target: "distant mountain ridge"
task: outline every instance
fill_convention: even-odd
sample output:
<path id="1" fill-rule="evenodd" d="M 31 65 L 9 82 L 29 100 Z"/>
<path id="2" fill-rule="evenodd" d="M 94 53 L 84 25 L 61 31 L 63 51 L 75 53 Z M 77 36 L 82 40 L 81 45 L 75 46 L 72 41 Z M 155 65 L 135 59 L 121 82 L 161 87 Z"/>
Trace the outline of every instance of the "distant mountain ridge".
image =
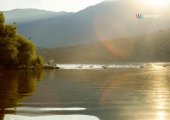
<path id="1" fill-rule="evenodd" d="M 5 11 L 4 12 L 6 18 L 6 22 L 9 23 L 17 22 L 19 24 L 27 22 L 31 22 L 43 19 L 54 17 L 61 15 L 67 14 L 67 12 L 55 12 L 43 10 L 35 9 L 13 9 L 15 10 Z"/>
<path id="2" fill-rule="evenodd" d="M 30 37 L 35 44 L 40 47 L 46 47 L 50 48 L 61 47 L 88 44 L 96 42 L 100 40 L 106 40 L 127 37 L 132 37 L 140 35 L 149 33 L 163 29 L 170 28 L 170 15 L 164 14 L 163 12 L 163 18 L 160 19 L 142 20 L 136 18 L 136 14 L 143 11 L 140 7 L 135 8 L 132 1 L 128 2 L 123 0 L 124 1 L 109 1 L 103 2 L 93 6 L 87 8 L 76 13 L 65 13 L 63 14 L 45 11 L 41 11 L 38 16 L 36 13 L 31 13 L 31 11 L 27 11 L 33 16 L 28 19 L 22 16 L 28 15 L 22 13 L 20 17 L 14 14 L 12 16 L 9 12 L 5 12 L 6 17 L 8 22 L 16 22 L 20 33 L 27 37 Z M 14 13 L 18 13 L 14 11 Z M 21 11 L 23 10 L 18 10 Z"/>

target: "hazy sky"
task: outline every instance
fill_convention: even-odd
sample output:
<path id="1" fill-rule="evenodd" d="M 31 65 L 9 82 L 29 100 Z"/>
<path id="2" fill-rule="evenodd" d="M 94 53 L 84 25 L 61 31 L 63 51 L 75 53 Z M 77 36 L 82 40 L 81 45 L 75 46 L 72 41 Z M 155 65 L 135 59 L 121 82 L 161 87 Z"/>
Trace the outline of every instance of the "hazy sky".
<path id="1" fill-rule="evenodd" d="M 98 3 L 103 1 L 105 0 L 0 0 L 0 10 L 9 10 L 19 8 L 34 8 L 47 10 L 52 11 L 67 11 L 71 12 L 69 11 L 75 12 L 85 8 L 91 5 L 97 4 Z"/>

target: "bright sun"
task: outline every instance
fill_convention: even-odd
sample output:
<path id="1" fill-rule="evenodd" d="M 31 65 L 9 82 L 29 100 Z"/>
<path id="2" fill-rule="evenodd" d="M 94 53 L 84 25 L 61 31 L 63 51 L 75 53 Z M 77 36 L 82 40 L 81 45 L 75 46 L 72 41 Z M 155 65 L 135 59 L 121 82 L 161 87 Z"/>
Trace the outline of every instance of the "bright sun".
<path id="1" fill-rule="evenodd" d="M 146 0 L 146 2 L 147 6 L 155 9 L 162 9 L 166 8 L 167 4 L 168 4 L 169 0 Z"/>
<path id="2" fill-rule="evenodd" d="M 138 5 L 137 4 L 139 10 L 140 9 L 147 10 L 148 11 L 157 13 L 158 12 L 164 12 L 166 9 L 167 11 L 170 5 L 170 0 L 134 0 L 137 1 Z"/>

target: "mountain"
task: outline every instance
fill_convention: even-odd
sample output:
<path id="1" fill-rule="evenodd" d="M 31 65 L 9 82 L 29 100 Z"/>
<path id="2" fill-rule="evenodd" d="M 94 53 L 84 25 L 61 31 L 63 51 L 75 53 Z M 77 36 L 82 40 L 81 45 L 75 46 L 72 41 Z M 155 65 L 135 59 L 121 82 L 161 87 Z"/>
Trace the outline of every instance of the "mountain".
<path id="1" fill-rule="evenodd" d="M 169 61 L 170 59 L 170 29 L 165 29 L 167 30 L 162 30 L 148 34 L 146 34 L 135 37 L 116 39 L 109 40 L 103 41 L 99 41 L 95 43 L 83 45 L 69 47 L 55 48 L 39 48 L 38 50 L 38 54 L 44 56 L 47 62 L 50 58 L 54 58 L 55 62 L 58 63 L 103 63 L 124 62 L 158 62 Z"/>
<path id="2" fill-rule="evenodd" d="M 143 34 L 149 33 L 163 29 L 170 28 L 170 15 L 165 12 L 155 12 L 155 10 L 149 11 L 148 12 L 148 8 L 140 7 L 134 0 L 130 1 L 121 0 L 117 1 L 106 1 L 93 6 L 87 8 L 76 13 L 70 13 L 59 15 L 57 13 L 47 12 L 43 13 L 42 18 L 35 13 L 30 11 L 31 15 L 35 15 L 28 19 L 25 17 L 22 20 L 22 15 L 26 16 L 26 14 L 21 14 L 19 18 L 21 20 L 17 20 L 18 16 L 14 14 L 8 16 L 7 21 L 13 20 L 17 23 L 17 27 L 20 33 L 27 37 L 30 37 L 35 44 L 40 47 L 49 47 L 47 48 L 63 47 L 93 43 L 100 40 L 118 39 L 120 38 L 137 36 Z M 157 15 L 161 14 L 162 16 L 161 18 L 145 19 L 140 19 L 136 18 L 136 14 L 141 13 L 149 15 Z M 5 15 L 7 16 L 7 12 Z M 9 20 L 9 16 L 11 17 Z M 21 11 L 23 10 L 18 10 Z"/>
<path id="3" fill-rule="evenodd" d="M 54 17 L 67 14 L 66 12 L 54 12 L 42 10 L 34 9 L 13 9 L 15 10 L 8 11 L 4 11 L 5 16 L 6 20 L 6 23 L 10 23 L 8 24 L 15 22 L 18 24 L 23 24 L 29 22 L 31 22 L 40 20 Z"/>

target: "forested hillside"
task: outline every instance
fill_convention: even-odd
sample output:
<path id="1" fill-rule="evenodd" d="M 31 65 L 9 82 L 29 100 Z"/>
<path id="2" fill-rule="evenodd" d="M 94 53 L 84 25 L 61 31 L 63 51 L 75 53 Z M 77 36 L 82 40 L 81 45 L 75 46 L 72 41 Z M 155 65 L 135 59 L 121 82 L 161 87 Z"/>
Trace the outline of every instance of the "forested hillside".
<path id="1" fill-rule="evenodd" d="M 131 62 L 129 61 L 136 62 L 155 62 L 170 61 L 170 29 L 169 29 L 147 34 L 131 38 L 127 38 L 117 39 L 105 41 L 99 41 L 95 43 L 79 46 L 68 47 L 48 49 L 46 48 L 39 48 L 38 51 L 39 54 L 45 56 L 46 60 L 50 58 L 54 58 L 57 63 L 102 63 L 111 62 L 109 63 L 118 62 Z"/>

